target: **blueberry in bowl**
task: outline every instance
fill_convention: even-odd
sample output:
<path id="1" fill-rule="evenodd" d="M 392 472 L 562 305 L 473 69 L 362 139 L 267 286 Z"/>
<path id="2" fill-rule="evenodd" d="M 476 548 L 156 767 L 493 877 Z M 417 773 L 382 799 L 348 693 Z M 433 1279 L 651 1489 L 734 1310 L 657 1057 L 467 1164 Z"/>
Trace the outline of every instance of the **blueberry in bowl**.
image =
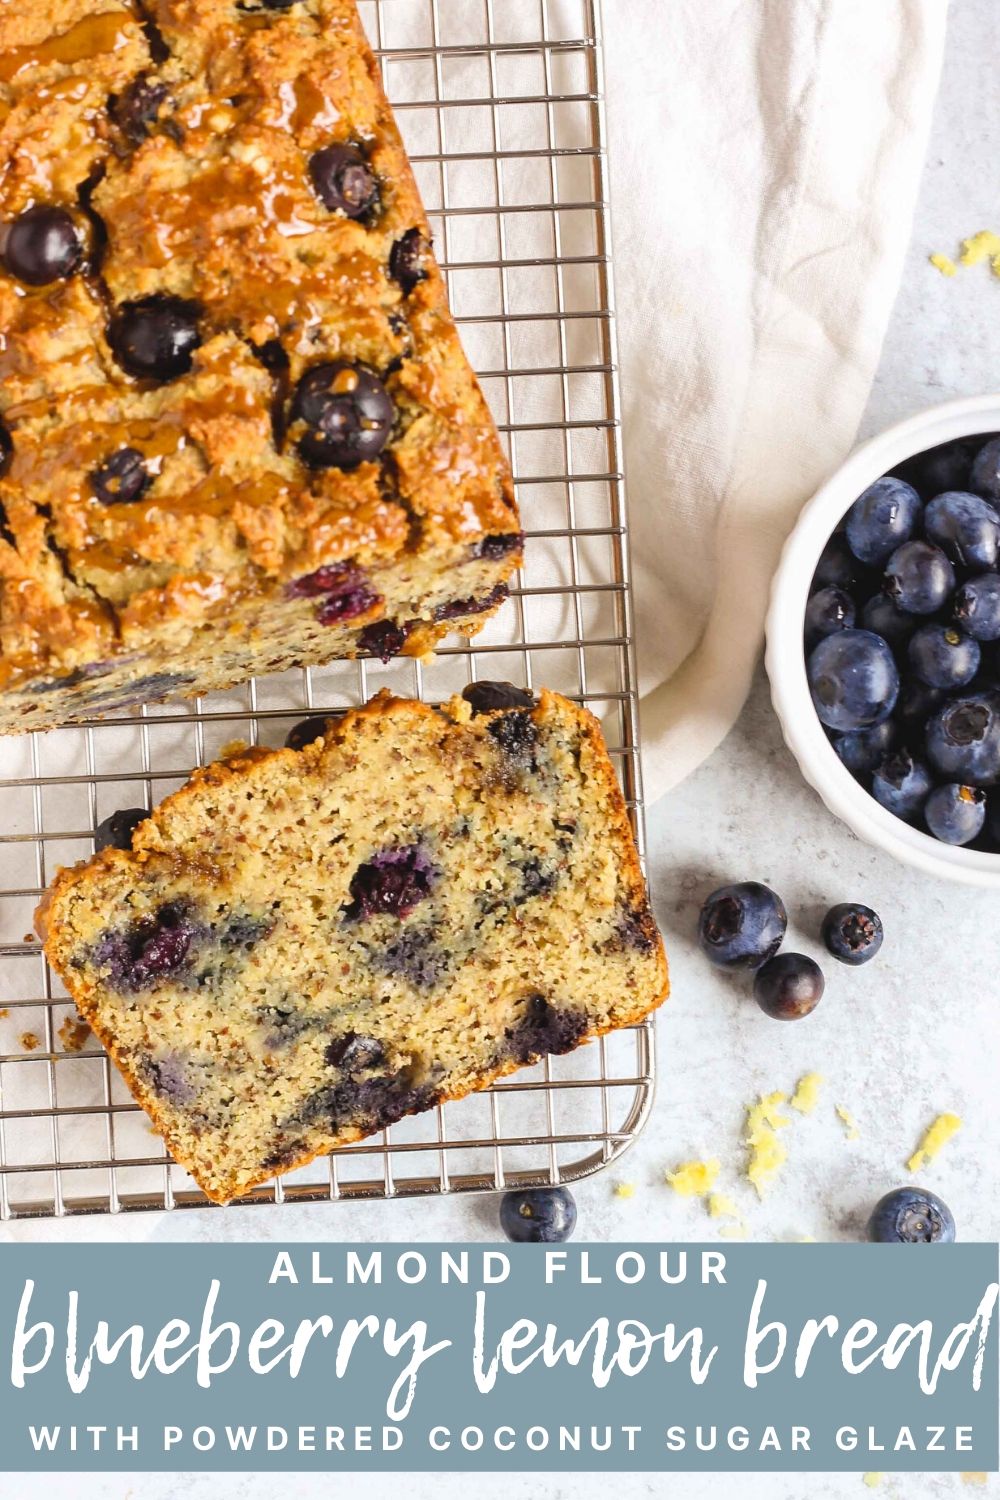
<path id="1" fill-rule="evenodd" d="M 930 872 L 1000 889 L 1000 742 L 1000 399 L 993 397 L 952 404 L 900 425 L 860 449 L 807 505 L 788 543 L 774 585 L 768 623 L 767 662 L 774 702 L 788 743 L 810 783 L 859 836 Z"/>

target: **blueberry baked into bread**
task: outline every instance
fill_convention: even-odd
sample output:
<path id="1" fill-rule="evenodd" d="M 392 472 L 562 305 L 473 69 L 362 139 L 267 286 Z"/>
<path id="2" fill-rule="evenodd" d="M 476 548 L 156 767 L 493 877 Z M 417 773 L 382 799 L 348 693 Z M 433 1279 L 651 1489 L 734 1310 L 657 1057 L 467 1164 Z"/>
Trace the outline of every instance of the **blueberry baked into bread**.
<path id="1" fill-rule="evenodd" d="M 278 1174 L 444 1100 L 455 1099 L 547 1054 L 567 1052 L 588 1038 L 640 1020 L 667 996 L 667 972 L 623 802 L 597 723 L 587 712 L 548 691 L 538 701 L 510 685 L 478 684 L 441 710 L 386 694 L 334 721 L 303 749 L 255 750 L 200 770 L 122 842 L 57 877 L 36 919 L 50 961 L 174 1155 L 213 1201 L 226 1202 Z"/>
<path id="2" fill-rule="evenodd" d="M 503 599 L 523 546 L 509 472 L 484 400 L 457 338 L 412 172 L 352 0 L 3 0 L 0 24 L 0 732 L 45 727 L 142 701 L 201 692 L 268 671 L 350 655 L 426 654 L 449 629 L 476 630 Z"/>

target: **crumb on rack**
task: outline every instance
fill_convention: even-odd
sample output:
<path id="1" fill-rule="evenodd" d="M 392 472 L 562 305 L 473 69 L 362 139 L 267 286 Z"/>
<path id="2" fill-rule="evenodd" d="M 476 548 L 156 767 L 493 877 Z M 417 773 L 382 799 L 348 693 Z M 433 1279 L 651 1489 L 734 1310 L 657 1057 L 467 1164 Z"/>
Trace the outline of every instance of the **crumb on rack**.
<path id="1" fill-rule="evenodd" d="M 776 1133 L 791 1123 L 789 1118 L 780 1113 L 780 1106 L 788 1102 L 788 1097 L 784 1092 L 776 1091 L 760 1098 L 756 1104 L 748 1107 L 745 1141 L 750 1153 L 745 1175 L 755 1188 L 759 1196 L 763 1197 L 765 1186 L 774 1180 L 787 1157 L 787 1149 Z"/>
<path id="2" fill-rule="evenodd" d="M 919 1146 L 906 1163 L 907 1169 L 911 1174 L 919 1171 L 936 1157 L 947 1142 L 960 1130 L 962 1123 L 961 1118 L 955 1114 L 946 1112 L 938 1116 L 926 1131 Z"/>
<path id="3" fill-rule="evenodd" d="M 8 1018 L 10 1013 L 8 1007 L 2 1007 L 0 1010 L 0 1019 Z"/>
<path id="4" fill-rule="evenodd" d="M 219 759 L 224 760 L 241 756 L 249 747 L 248 742 L 241 738 L 234 738 L 223 745 L 219 753 Z"/>
<path id="5" fill-rule="evenodd" d="M 614 1186 L 614 1196 L 624 1200 L 631 1199 L 635 1196 L 636 1190 L 635 1184 L 631 1182 L 619 1181 Z"/>
<path id="6" fill-rule="evenodd" d="M 822 1075 L 817 1072 L 811 1072 L 804 1075 L 800 1079 L 792 1096 L 789 1101 L 790 1107 L 802 1114 L 807 1115 L 814 1111 L 819 1100 L 820 1091 L 825 1081 Z"/>
<path id="7" fill-rule="evenodd" d="M 834 1110 L 844 1126 L 846 1139 L 852 1142 L 860 1139 L 860 1129 L 851 1111 L 842 1105 L 837 1105 Z"/>
<path id="8" fill-rule="evenodd" d="M 66 1052 L 78 1052 L 82 1050 L 91 1034 L 90 1025 L 74 1016 L 66 1016 L 58 1030 L 58 1035 Z"/>
<path id="9" fill-rule="evenodd" d="M 22 1033 L 19 1039 L 21 1047 L 26 1051 L 30 1052 L 38 1049 L 41 1045 L 41 1041 L 37 1034 L 29 1031 Z"/>
<path id="10" fill-rule="evenodd" d="M 666 1182 L 682 1197 L 700 1197 L 709 1194 L 720 1171 L 720 1161 L 714 1158 L 704 1162 L 694 1161 L 683 1163 L 673 1172 L 666 1173 Z"/>
<path id="11" fill-rule="evenodd" d="M 954 277 L 957 273 L 958 267 L 950 257 L 940 252 L 936 252 L 929 255 L 930 264 L 936 268 L 941 274 L 947 277 Z"/>

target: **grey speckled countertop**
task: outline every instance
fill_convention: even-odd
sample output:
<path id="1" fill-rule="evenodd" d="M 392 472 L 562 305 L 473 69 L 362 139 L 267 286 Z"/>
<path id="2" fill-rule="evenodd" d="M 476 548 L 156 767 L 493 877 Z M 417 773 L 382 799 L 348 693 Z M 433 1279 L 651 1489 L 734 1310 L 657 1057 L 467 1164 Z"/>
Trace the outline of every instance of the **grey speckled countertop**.
<path id="1" fill-rule="evenodd" d="M 716 1227 L 697 1202 L 680 1199 L 663 1185 L 663 1170 L 692 1155 L 717 1155 L 724 1164 L 720 1185 L 740 1200 L 752 1238 L 855 1239 L 874 1198 L 906 1177 L 904 1164 L 925 1125 L 942 1109 L 961 1113 L 965 1126 L 925 1176 L 954 1208 L 962 1239 L 996 1239 L 1000 1198 L 1000 1124 L 995 1085 L 1000 1037 L 997 899 L 988 894 L 931 882 L 862 844 L 834 820 L 803 782 L 783 745 L 761 680 L 738 726 L 708 765 L 649 811 L 651 869 L 659 914 L 671 951 L 675 997 L 662 1014 L 659 1036 L 661 1084 L 651 1123 L 620 1168 L 584 1183 L 578 1191 L 582 1235 L 595 1240 L 715 1238 Z M 995 152 L 1000 126 L 995 60 L 1000 53 L 1000 14 L 992 0 L 953 0 L 948 57 L 909 261 L 865 423 L 865 434 L 939 399 L 1000 387 L 1000 282 L 983 266 L 947 281 L 926 265 L 929 250 L 954 251 L 960 238 L 983 227 L 1000 229 Z M 790 908 L 790 942 L 814 954 L 818 917 L 833 901 L 861 898 L 881 911 L 887 934 L 882 957 L 867 970 L 830 972 L 826 1000 L 809 1023 L 781 1028 L 761 1016 L 741 985 L 713 975 L 692 946 L 695 915 L 702 896 L 722 878 L 757 878 L 777 886 Z M 135 1218 L 113 1224 L 115 1238 L 449 1240 L 492 1236 L 494 1207 L 487 1201 L 459 1200 L 293 1209 Z M 123 1476 L 111 1479 L 55 1476 L 3 1486 L 10 1496 L 101 1497 L 185 1500 L 328 1495 L 330 1479 Z M 828 1079 L 819 1108 L 788 1131 L 789 1161 L 781 1181 L 762 1205 L 741 1178 L 740 1134 L 746 1104 L 759 1090 L 788 1089 L 810 1069 Z M 824 1500 L 870 1493 L 856 1475 L 725 1478 L 726 1489 L 744 1500 Z M 474 1482 L 481 1499 L 603 1494 L 607 1481 L 498 1478 Z M 718 1494 L 719 1479 L 686 1475 L 682 1482 L 649 1476 L 615 1477 L 620 1498 L 681 1492 L 687 1500 Z M 2 1238 L 108 1238 L 108 1221 L 12 1226 Z M 1000 1494 L 996 1477 L 972 1490 L 955 1475 L 920 1478 L 921 1495 Z M 463 1482 L 426 1476 L 406 1480 L 408 1500 L 442 1500 Z M 850 1144 L 832 1109 L 844 1103 L 857 1117 L 861 1138 Z M 353 1476 L 350 1487 L 359 1500 L 385 1493 L 380 1477 Z M 913 1493 L 912 1483 L 885 1478 L 875 1493 L 889 1497 Z M 637 1185 L 631 1201 L 616 1199 L 612 1183 L 623 1177 Z"/>

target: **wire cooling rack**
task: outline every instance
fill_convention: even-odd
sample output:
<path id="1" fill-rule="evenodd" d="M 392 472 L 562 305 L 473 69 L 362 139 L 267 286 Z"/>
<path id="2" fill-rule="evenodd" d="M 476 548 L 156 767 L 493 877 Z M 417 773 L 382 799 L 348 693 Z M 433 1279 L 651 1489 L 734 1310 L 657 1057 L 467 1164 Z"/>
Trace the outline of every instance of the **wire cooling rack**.
<path id="1" fill-rule="evenodd" d="M 526 563 L 511 601 L 474 642 L 446 646 L 432 664 L 355 662 L 269 677 L 191 704 L 160 705 L 75 728 L 0 740 L 0 1181 L 0 1218 L 201 1207 L 206 1201 L 186 1173 L 171 1161 L 96 1041 L 82 1026 L 31 937 L 33 907 L 56 867 L 91 854 L 93 827 L 117 807 L 154 804 L 235 739 L 276 746 L 303 713 L 356 706 L 382 687 L 440 702 L 479 676 L 550 686 L 586 704 L 602 719 L 642 850 L 641 786 L 620 439 L 603 113 L 599 0 L 360 0 L 432 219 L 456 315 L 511 453 L 528 538 Z M 651 1101 L 654 1060 L 651 1028 L 643 1024 L 544 1063 L 461 1103 L 442 1105 L 259 1189 L 254 1202 L 439 1194 L 576 1181 L 616 1158 L 638 1133 Z"/>

